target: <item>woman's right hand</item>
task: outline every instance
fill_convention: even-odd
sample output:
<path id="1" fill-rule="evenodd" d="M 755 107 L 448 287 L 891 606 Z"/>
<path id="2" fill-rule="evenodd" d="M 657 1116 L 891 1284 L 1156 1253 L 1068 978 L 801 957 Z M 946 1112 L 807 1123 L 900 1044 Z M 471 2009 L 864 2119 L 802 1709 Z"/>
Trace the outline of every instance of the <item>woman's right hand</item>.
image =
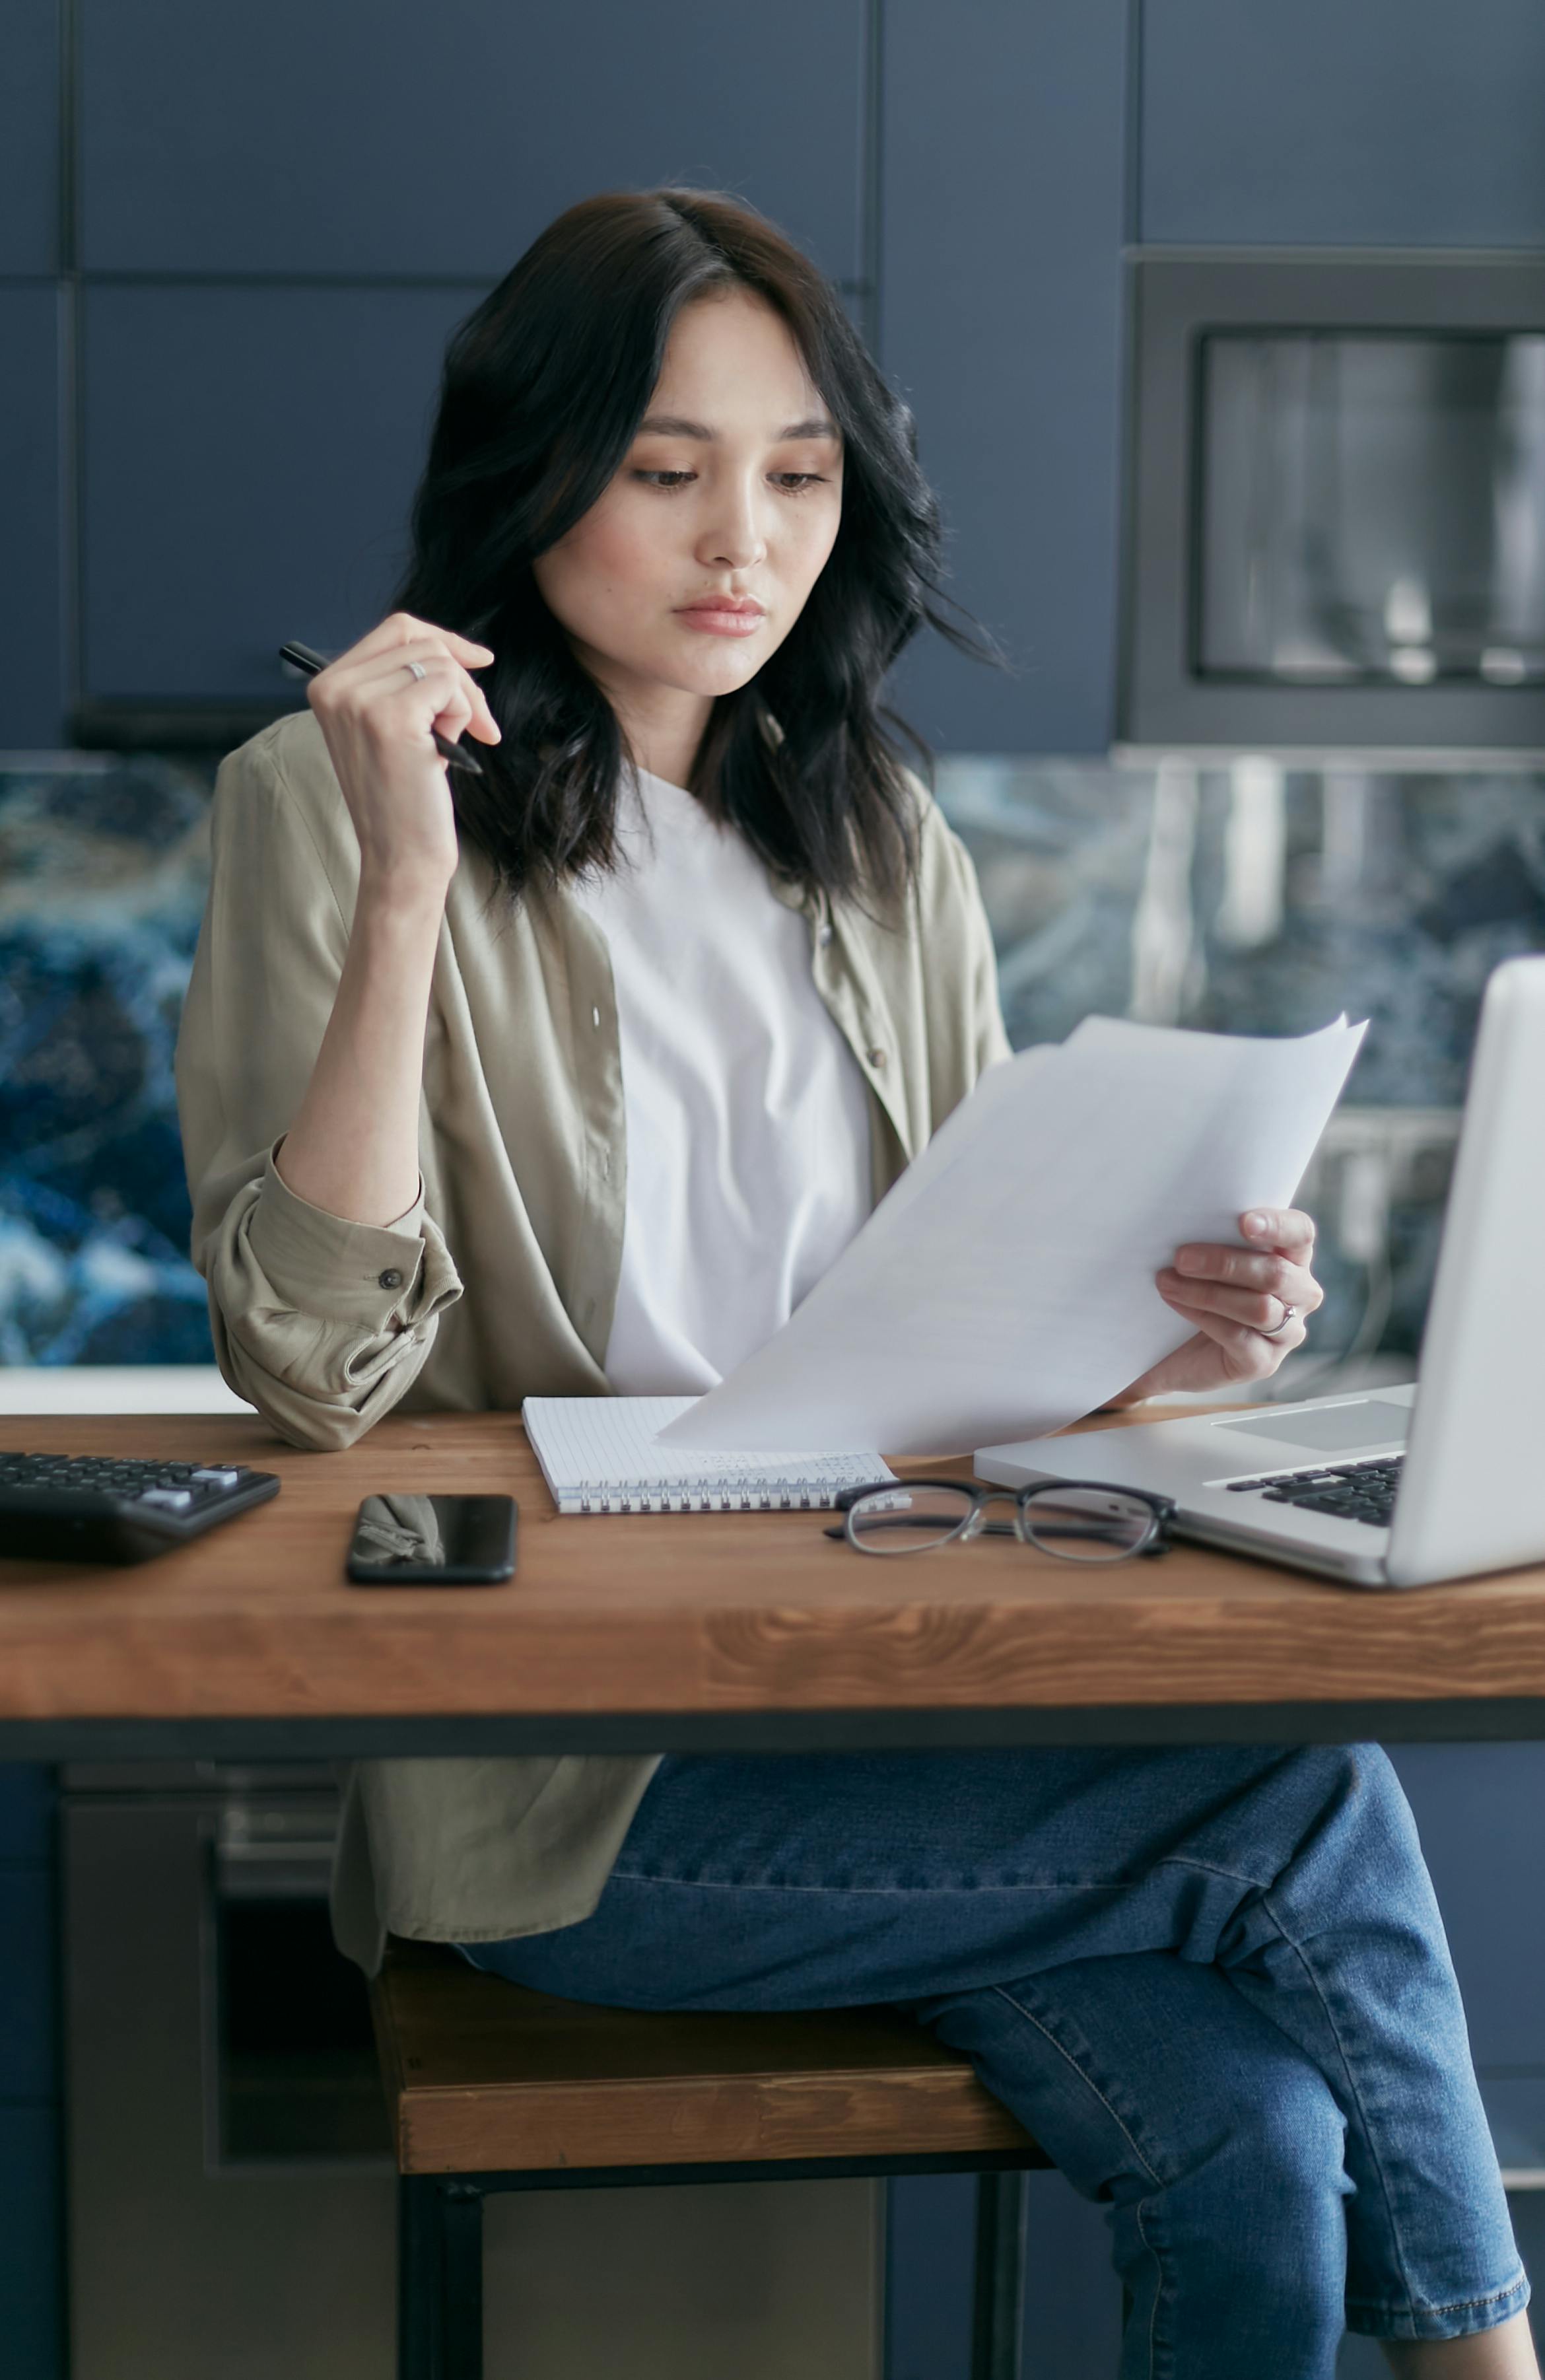
<path id="1" fill-rule="evenodd" d="M 490 650 L 405 613 L 394 613 L 320 672 L 308 686 L 308 701 L 317 716 L 359 841 L 363 884 L 399 892 L 413 889 L 442 899 L 460 856 L 445 761 L 431 740 L 433 729 L 453 741 L 465 730 L 485 744 L 498 743 L 501 733 L 482 691 L 468 673 L 493 661 Z"/>

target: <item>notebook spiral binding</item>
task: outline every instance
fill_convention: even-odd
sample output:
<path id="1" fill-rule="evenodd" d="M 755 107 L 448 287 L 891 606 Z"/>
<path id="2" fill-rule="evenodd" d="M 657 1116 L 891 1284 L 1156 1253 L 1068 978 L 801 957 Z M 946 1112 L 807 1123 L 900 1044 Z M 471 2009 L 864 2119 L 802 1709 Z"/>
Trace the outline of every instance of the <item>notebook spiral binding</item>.
<path id="1" fill-rule="evenodd" d="M 834 1509 L 837 1489 L 803 1479 L 765 1481 L 752 1490 L 725 1479 L 709 1488 L 689 1488 L 665 1493 L 643 1481 L 596 1483 L 581 1480 L 557 1500 L 560 1513 L 668 1512 L 739 1511 L 808 1511 Z"/>

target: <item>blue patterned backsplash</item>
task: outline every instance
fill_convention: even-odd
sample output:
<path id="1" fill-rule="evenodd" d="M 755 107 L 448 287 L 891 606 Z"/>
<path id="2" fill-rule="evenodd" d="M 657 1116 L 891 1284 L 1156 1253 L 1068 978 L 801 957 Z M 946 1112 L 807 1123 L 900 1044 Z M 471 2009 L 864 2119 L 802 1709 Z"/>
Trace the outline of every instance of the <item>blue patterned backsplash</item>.
<path id="1" fill-rule="evenodd" d="M 0 1363 L 19 1364 L 210 1363 L 212 1356 L 203 1284 L 188 1261 L 189 1212 L 176 1122 L 172 1055 L 207 885 L 207 817 L 211 775 L 163 761 L 61 755 L 56 763 L 0 768 Z"/>
<path id="2" fill-rule="evenodd" d="M 1545 946 L 1545 781 L 1530 776 L 1386 776 L 1348 770 L 1298 774 L 1260 759 L 1206 771 L 1177 763 L 1135 771 L 1081 762 L 943 760 L 939 797 L 976 859 L 998 944 L 1006 1015 L 1016 1045 L 1061 1037 L 1091 1012 L 1246 1033 L 1304 1032 L 1346 1010 L 1371 1019 L 1369 1039 L 1317 1174 L 1330 1300 L 1314 1335 L 1321 1357 L 1413 1350 L 1418 1340 L 1479 999 L 1488 972 L 1503 956 Z M 199 1363 L 211 1358 L 203 1287 L 187 1259 L 188 1208 L 177 1136 L 171 1060 L 204 896 L 211 770 L 166 759 L 64 755 L 0 764 L 0 1364 Z"/>

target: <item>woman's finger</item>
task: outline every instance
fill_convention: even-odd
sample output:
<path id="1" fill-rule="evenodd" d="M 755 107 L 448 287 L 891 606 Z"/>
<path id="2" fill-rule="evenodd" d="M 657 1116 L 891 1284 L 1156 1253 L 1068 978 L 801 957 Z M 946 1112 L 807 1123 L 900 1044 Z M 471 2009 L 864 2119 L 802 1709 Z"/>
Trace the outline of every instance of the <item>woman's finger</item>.
<path id="1" fill-rule="evenodd" d="M 1236 1288 L 1223 1283 L 1198 1281 L 1168 1268 L 1156 1276 L 1156 1284 L 1162 1296 L 1179 1310 L 1205 1312 L 1273 1335 L 1289 1305 L 1304 1316 L 1314 1311 L 1322 1303 L 1323 1292 L 1311 1274 L 1292 1269 L 1285 1271 L 1272 1289 Z"/>
<path id="2" fill-rule="evenodd" d="M 1277 1293 L 1295 1304 L 1302 1301 L 1294 1292 L 1313 1279 L 1302 1252 L 1257 1253 L 1217 1244 L 1190 1244 L 1177 1248 L 1172 1270 L 1197 1282 L 1221 1283 L 1238 1288 Z"/>
<path id="3" fill-rule="evenodd" d="M 405 704 L 410 717 L 422 717 L 449 735 L 467 727 L 488 744 L 501 741 L 501 732 L 482 690 L 451 652 L 436 642 L 425 640 L 367 657 L 352 656 L 347 669 L 339 666 L 312 682 L 313 708 L 336 707 L 362 716 L 389 702 L 397 712 Z"/>
<path id="4" fill-rule="evenodd" d="M 490 648 L 404 613 L 395 613 L 379 624 L 335 662 L 333 667 L 409 644 L 436 640 L 467 667 L 487 667 L 495 658 Z"/>
<path id="5" fill-rule="evenodd" d="M 1239 1228 L 1246 1241 L 1256 1246 L 1282 1249 L 1306 1261 L 1314 1245 L 1317 1229 L 1311 1217 L 1301 1210 L 1261 1208 L 1248 1211 L 1240 1217 Z"/>
<path id="6" fill-rule="evenodd" d="M 1238 1379 L 1263 1378 L 1275 1371 L 1285 1355 L 1303 1343 L 1308 1332 L 1301 1316 L 1298 1316 L 1279 1332 L 1268 1335 L 1204 1309 L 1189 1307 L 1172 1301 L 1174 1310 L 1215 1345 L 1230 1377 Z"/>

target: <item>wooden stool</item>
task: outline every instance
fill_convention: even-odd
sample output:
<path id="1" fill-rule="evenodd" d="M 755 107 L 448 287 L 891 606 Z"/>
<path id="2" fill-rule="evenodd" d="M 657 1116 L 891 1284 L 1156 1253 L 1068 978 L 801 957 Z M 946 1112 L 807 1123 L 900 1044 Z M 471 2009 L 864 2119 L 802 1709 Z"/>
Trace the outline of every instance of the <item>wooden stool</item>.
<path id="1" fill-rule="evenodd" d="M 453 1951 L 394 1942 L 371 1993 L 377 2037 L 400 2175 L 398 2380 L 478 2380 L 482 2371 L 481 2201 L 489 2192 L 972 2171 L 979 2175 L 972 2380 L 1019 2380 L 1025 2232 L 1024 2171 L 1051 2162 L 960 2058 L 899 2010 L 879 2008 L 779 2015 L 642 2013 L 561 2001 L 477 1972 Z"/>

